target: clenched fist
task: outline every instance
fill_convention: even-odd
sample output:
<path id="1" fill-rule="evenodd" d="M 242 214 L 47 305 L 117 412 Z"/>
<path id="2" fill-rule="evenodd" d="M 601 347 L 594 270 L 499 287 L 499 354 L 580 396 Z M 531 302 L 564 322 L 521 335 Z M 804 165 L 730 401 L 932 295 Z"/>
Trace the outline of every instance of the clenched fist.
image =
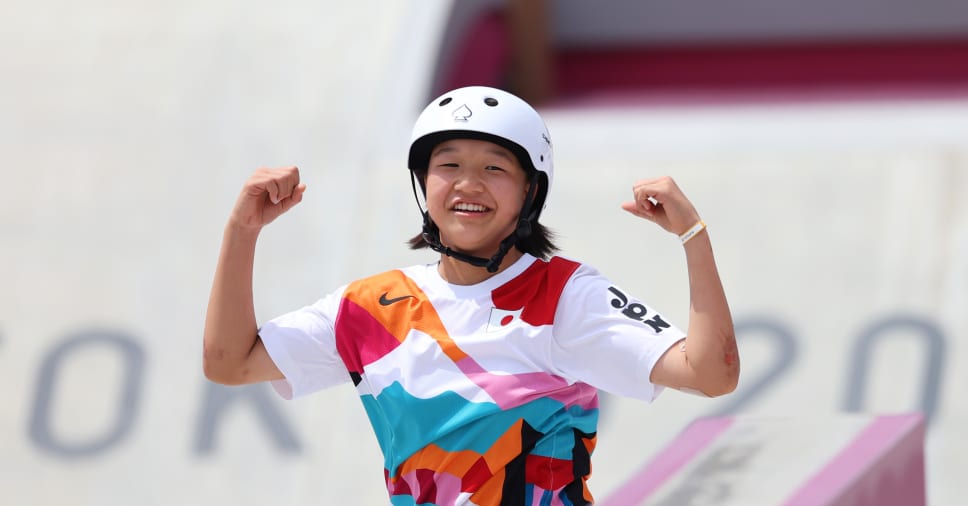
<path id="1" fill-rule="evenodd" d="M 236 226 L 244 228 L 260 228 L 268 224 L 300 202 L 306 189 L 306 185 L 300 182 L 299 170 L 296 166 L 281 168 L 261 168 L 255 171 L 245 183 L 230 217 L 230 223 Z"/>
<path id="2" fill-rule="evenodd" d="M 685 232 L 699 220 L 699 215 L 694 207 L 671 177 L 666 176 L 657 178 L 640 180 L 633 185 L 633 201 L 623 203 L 622 208 L 635 215 L 651 221 L 657 224 L 667 231 L 679 235 Z"/>

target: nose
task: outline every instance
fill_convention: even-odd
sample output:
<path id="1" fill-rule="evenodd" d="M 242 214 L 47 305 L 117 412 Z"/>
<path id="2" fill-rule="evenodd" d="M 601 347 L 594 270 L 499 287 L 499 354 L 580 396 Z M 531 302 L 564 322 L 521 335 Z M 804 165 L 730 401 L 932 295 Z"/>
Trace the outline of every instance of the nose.
<path id="1" fill-rule="evenodd" d="M 454 182 L 454 186 L 455 190 L 466 192 L 475 192 L 480 191 L 483 187 L 483 183 L 481 175 L 478 170 L 467 168 L 469 169 L 460 170 Z"/>

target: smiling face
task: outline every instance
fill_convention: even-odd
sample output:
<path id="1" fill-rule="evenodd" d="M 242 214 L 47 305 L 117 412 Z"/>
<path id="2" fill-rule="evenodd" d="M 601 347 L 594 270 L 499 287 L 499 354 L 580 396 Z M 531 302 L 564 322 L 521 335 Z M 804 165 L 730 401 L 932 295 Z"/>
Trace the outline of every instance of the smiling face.
<path id="1" fill-rule="evenodd" d="M 487 141 L 466 139 L 452 139 L 437 145 L 431 153 L 426 180 L 426 204 L 431 218 L 439 228 L 441 243 L 455 250 L 472 255 L 487 258 L 496 252 L 501 241 L 514 231 L 528 188 L 526 173 L 515 156 L 503 147 Z"/>

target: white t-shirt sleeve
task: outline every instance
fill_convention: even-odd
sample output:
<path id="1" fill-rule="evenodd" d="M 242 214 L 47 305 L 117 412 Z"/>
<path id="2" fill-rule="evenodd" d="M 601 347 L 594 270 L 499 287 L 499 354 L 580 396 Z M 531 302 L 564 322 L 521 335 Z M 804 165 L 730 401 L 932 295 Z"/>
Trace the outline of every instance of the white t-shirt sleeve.
<path id="1" fill-rule="evenodd" d="M 685 336 L 684 332 L 672 324 L 662 315 L 613 284 L 591 267 L 582 264 L 567 283 L 559 301 L 554 324 L 554 341 L 551 347 L 553 366 L 567 379 L 583 382 L 610 393 L 640 399 L 651 402 L 662 392 L 662 387 L 651 383 L 649 379 L 653 366 L 666 351 Z"/>
<path id="2" fill-rule="evenodd" d="M 337 350 L 335 339 L 334 323 L 340 304 L 343 287 L 312 305 L 284 314 L 265 323 L 258 331 L 270 357 L 286 378 L 270 382 L 279 395 L 286 399 L 298 397 L 349 381 L 350 376 Z"/>

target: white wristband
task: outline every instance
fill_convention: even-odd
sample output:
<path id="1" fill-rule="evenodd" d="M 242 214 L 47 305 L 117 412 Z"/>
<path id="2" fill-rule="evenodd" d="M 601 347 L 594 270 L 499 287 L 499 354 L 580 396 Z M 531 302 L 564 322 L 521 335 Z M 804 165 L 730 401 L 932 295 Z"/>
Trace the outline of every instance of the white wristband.
<path id="1" fill-rule="evenodd" d="M 706 228 L 706 224 L 701 220 L 700 220 L 695 224 L 688 230 L 679 236 L 682 244 L 684 244 L 704 229 Z"/>

